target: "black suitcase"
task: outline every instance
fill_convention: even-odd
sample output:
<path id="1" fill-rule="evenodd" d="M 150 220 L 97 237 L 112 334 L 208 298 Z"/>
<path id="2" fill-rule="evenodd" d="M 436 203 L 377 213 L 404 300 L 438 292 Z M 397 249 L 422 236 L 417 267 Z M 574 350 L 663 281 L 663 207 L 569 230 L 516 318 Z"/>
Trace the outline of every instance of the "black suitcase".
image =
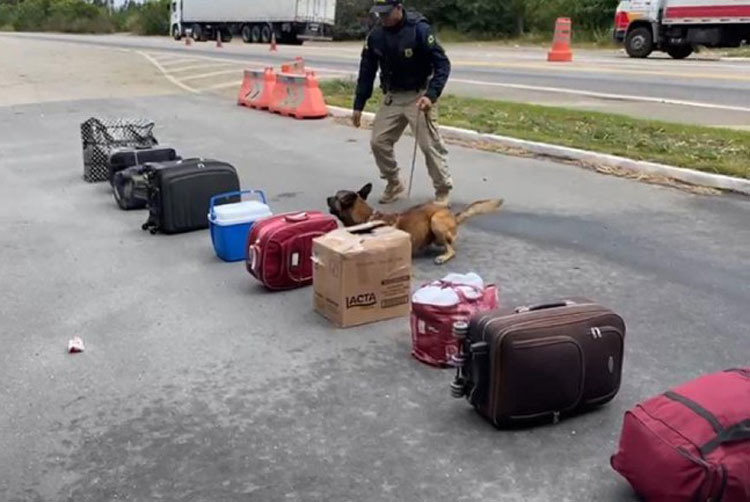
<path id="1" fill-rule="evenodd" d="M 227 163 L 210 159 L 186 159 L 178 161 L 160 164 L 158 168 L 151 166 L 144 171 L 148 186 L 148 200 L 149 218 L 142 226 L 143 230 L 148 230 L 153 234 L 160 232 L 167 234 L 181 233 L 208 228 L 208 216 L 211 197 L 221 193 L 241 190 L 235 168 Z"/>
<path id="2" fill-rule="evenodd" d="M 181 159 L 173 148 L 159 147 L 118 148 L 112 151 L 108 159 L 108 177 L 110 184 L 113 184 L 114 176 L 117 172 L 130 167 L 150 163 L 167 162 Z"/>
<path id="3" fill-rule="evenodd" d="M 625 324 L 621 317 L 611 310 L 586 299 L 576 298 L 559 302 L 527 307 L 505 308 L 476 315 L 468 325 L 454 325 L 455 336 L 461 340 L 461 351 L 455 360 L 459 369 L 451 388 L 453 397 L 466 397 L 478 412 L 498 427 L 552 419 L 555 423 L 563 416 L 580 412 L 605 403 L 614 398 L 620 387 L 624 348 Z"/>
<path id="4" fill-rule="evenodd" d="M 160 169 L 175 164 L 173 163 L 148 163 L 146 164 L 133 166 L 117 172 L 114 174 L 113 183 L 113 192 L 115 200 L 119 207 L 124 210 L 146 209 L 148 201 L 148 180 L 146 175 L 146 171 Z"/>

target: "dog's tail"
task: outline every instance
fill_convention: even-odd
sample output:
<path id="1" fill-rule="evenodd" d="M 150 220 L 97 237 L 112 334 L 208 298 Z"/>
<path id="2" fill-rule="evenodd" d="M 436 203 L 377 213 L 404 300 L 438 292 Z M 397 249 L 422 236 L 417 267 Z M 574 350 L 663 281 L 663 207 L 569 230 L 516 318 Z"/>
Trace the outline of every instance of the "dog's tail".
<path id="1" fill-rule="evenodd" d="M 496 211 L 503 205 L 504 201 L 503 199 L 495 199 L 491 200 L 484 200 L 475 202 L 471 204 L 458 213 L 456 215 L 456 220 L 459 225 L 468 219 L 478 215 L 489 213 Z"/>

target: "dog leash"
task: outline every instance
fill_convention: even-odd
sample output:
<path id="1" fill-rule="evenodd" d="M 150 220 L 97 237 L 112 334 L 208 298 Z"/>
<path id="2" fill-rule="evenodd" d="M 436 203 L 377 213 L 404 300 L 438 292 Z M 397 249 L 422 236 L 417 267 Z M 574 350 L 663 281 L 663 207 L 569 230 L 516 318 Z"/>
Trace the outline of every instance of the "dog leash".
<path id="1" fill-rule="evenodd" d="M 411 167 L 411 171 L 408 188 L 407 198 L 411 198 L 410 197 L 415 169 L 417 152 L 419 134 L 420 120 L 420 115 L 423 111 L 418 108 L 416 122 L 414 130 L 414 134 L 415 138 L 413 150 L 413 155 Z M 426 113 L 425 115 L 425 121 L 426 119 Z"/>

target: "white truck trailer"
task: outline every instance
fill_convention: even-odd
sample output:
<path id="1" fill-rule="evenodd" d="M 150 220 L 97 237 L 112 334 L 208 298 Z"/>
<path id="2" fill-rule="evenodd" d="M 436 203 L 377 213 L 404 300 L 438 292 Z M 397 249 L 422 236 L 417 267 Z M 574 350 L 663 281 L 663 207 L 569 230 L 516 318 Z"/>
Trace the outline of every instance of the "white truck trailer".
<path id="1" fill-rule="evenodd" d="M 625 0 L 620 2 L 615 15 L 614 39 L 623 44 L 630 57 L 645 58 L 655 50 L 665 51 L 674 59 L 682 59 L 693 53 L 695 46 L 718 47 L 737 47 L 750 40 L 750 0 Z"/>
<path id="2" fill-rule="evenodd" d="M 336 0 L 171 0 L 171 34 L 178 41 L 184 36 L 190 36 L 197 41 L 215 40 L 218 36 L 225 42 L 230 41 L 234 34 L 240 35 L 245 43 L 269 43 L 274 33 L 279 43 L 299 44 L 308 39 L 331 40 L 335 20 Z"/>

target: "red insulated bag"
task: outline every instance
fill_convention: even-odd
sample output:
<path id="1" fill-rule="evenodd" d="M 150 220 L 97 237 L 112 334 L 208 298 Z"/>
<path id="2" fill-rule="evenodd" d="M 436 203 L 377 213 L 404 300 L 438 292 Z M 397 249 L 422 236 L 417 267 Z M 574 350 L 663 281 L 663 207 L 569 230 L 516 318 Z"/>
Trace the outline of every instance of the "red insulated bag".
<path id="1" fill-rule="evenodd" d="M 612 467 L 626 478 L 637 493 L 647 501 L 662 502 L 700 501 L 723 502 L 750 502 L 750 368 L 728 370 L 699 378 L 640 404 L 626 413 L 618 451 L 611 459 Z"/>
<path id="2" fill-rule="evenodd" d="M 256 278 L 269 289 L 276 290 L 290 289 L 311 284 L 313 271 L 312 256 L 313 239 L 338 228 L 337 219 L 327 214 L 315 211 L 286 213 L 266 218 L 255 223 L 248 235 L 247 244 L 247 258 L 246 265 L 248 272 Z"/>
<path id="3" fill-rule="evenodd" d="M 442 367 L 448 367 L 452 356 L 458 352 L 458 341 L 453 335 L 453 324 L 458 321 L 468 321 L 476 313 L 492 310 L 498 308 L 498 291 L 496 285 L 488 285 L 482 289 L 465 285 L 455 285 L 439 280 L 424 286 L 436 286 L 453 290 L 458 298 L 457 304 L 443 306 L 426 304 L 413 301 L 411 316 L 412 354 L 417 360 L 433 366 Z M 463 292 L 462 288 L 469 288 L 474 290 L 475 294 L 470 297 Z"/>

